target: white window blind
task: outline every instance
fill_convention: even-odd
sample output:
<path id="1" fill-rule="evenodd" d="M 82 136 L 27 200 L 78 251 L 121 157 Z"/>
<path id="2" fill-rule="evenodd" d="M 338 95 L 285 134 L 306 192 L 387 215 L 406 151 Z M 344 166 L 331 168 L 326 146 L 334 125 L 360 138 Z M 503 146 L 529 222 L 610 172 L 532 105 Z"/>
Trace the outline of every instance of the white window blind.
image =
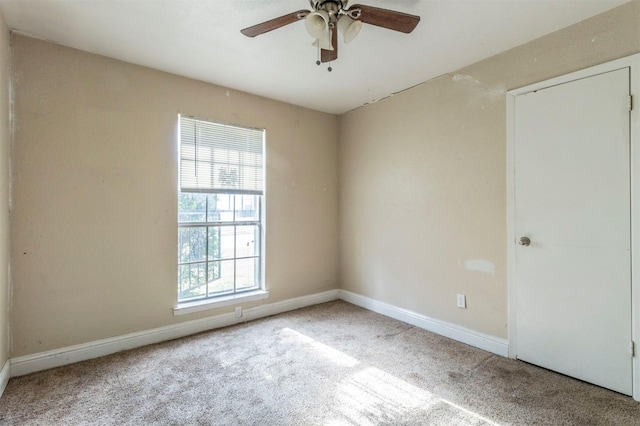
<path id="1" fill-rule="evenodd" d="M 233 193 L 255 194 L 262 195 L 264 191 L 264 172 L 263 168 L 264 146 L 264 130 L 245 128 L 199 120 L 191 117 L 180 116 L 180 190 L 186 192 Z"/>

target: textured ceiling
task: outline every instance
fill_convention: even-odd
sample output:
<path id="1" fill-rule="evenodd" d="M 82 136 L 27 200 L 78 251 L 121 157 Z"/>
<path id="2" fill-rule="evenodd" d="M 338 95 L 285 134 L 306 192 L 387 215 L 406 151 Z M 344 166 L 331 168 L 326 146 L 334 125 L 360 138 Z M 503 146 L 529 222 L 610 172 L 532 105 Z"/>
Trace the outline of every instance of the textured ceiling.
<path id="1" fill-rule="evenodd" d="M 241 29 L 297 10 L 310 8 L 307 0 L 0 0 L 0 8 L 9 27 L 22 33 L 102 55 L 325 112 L 342 113 L 473 63 L 625 3 L 624 0 L 360 0 L 355 2 L 420 15 L 422 20 L 412 34 L 404 34 L 365 24 L 355 40 L 346 46 L 340 39 L 339 59 L 332 63 L 333 72 L 327 72 L 327 64 L 316 66 L 317 52 L 301 21 L 254 38 L 247 38 L 240 33 Z"/>

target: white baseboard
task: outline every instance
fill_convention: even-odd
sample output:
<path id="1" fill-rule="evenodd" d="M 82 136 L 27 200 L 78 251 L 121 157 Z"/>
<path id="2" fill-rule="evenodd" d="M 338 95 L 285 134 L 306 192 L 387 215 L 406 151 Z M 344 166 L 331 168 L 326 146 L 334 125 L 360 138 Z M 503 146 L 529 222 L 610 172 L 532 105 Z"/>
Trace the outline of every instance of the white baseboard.
<path id="1" fill-rule="evenodd" d="M 487 335 L 452 324 L 441 321 L 379 301 L 344 290 L 332 290 L 328 291 L 258 306 L 243 310 L 243 316 L 239 318 L 232 312 L 124 335 L 15 358 L 6 362 L 0 373 L 0 395 L 10 378 L 111 354 L 118 352 L 178 338 L 201 332 L 249 321 L 305 307 L 340 299 L 353 304 L 427 330 L 502 356 L 508 356 L 508 344 L 507 340 Z"/>
<path id="2" fill-rule="evenodd" d="M 2 369 L 0 371 L 0 397 L 1 397 L 7 385 L 10 378 L 10 360 L 7 360 L 4 365 Z"/>
<path id="3" fill-rule="evenodd" d="M 143 331 L 81 344 L 11 359 L 10 364 L 10 376 L 14 377 L 111 354 L 118 352 L 182 337 L 201 332 L 232 325 L 334 300 L 338 299 L 338 290 L 328 291 L 258 306 L 243 310 L 243 316 L 239 318 L 232 312 Z M 1 373 L 6 375 L 6 382 L 9 377 L 9 370 L 6 364 Z M 0 374 L 0 379 L 5 378 Z"/>
<path id="4" fill-rule="evenodd" d="M 508 340 L 488 335 L 453 324 L 431 318 L 427 316 L 386 303 L 344 290 L 338 290 L 339 294 L 339 298 L 345 301 L 372 311 L 416 326 L 435 333 L 461 342 L 493 353 L 504 357 L 508 357 Z"/>
<path id="5" fill-rule="evenodd" d="M 323 292 L 282 301 L 264 305 L 260 305 L 243 311 L 243 315 L 244 321 L 249 321 L 293 310 L 315 305 L 332 301 L 339 299 L 339 290 L 336 289 Z"/>

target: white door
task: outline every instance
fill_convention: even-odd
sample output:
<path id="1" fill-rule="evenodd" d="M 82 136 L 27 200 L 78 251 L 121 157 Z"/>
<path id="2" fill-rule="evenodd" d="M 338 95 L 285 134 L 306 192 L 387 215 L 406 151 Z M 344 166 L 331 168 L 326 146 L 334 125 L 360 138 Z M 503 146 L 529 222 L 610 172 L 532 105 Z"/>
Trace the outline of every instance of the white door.
<path id="1" fill-rule="evenodd" d="M 630 351 L 631 338 L 630 177 L 629 67 L 520 95 L 515 98 L 515 245 L 523 236 L 530 240 L 530 245 L 517 245 L 515 252 L 517 358 L 574 377 L 626 394 L 632 394 L 632 357 Z"/>

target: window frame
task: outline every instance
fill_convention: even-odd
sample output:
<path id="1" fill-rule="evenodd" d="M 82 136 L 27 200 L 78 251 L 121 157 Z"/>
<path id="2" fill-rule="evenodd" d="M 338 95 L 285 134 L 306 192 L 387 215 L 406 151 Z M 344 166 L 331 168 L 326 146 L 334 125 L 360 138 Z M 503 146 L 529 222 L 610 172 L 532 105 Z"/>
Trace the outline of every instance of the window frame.
<path id="1" fill-rule="evenodd" d="M 241 301 L 259 300 L 268 297 L 268 292 L 265 288 L 265 199 L 264 189 L 260 191 L 248 190 L 237 190 L 225 188 L 182 188 L 179 169 L 178 178 L 178 197 L 177 244 L 178 252 L 176 257 L 178 267 L 176 291 L 177 302 L 174 308 L 174 316 L 237 303 Z M 205 264 L 205 294 L 187 298 L 181 298 L 181 288 L 180 267 L 191 264 Z M 206 252 L 203 259 L 192 261 L 183 261 L 180 249 L 180 232 L 186 228 L 204 228 Z M 211 264 L 224 261 L 233 261 L 233 288 L 226 291 L 214 292 L 209 291 L 209 269 Z M 210 230 L 216 228 L 221 231 L 226 227 L 233 227 L 233 256 L 229 257 L 212 259 L 208 252 L 210 244 Z M 182 194 L 205 194 L 205 202 L 204 221 L 180 221 L 180 198 Z M 209 195 L 229 195 L 232 204 L 229 210 L 233 213 L 232 220 L 211 221 L 209 215 Z M 183 161 L 181 136 L 182 132 L 182 118 L 223 126 L 230 126 L 237 129 L 253 130 L 262 132 L 262 178 L 264 183 L 265 161 L 265 149 L 266 131 L 262 129 L 249 128 L 206 120 L 184 115 L 179 115 L 178 138 L 178 168 Z M 238 229 L 242 226 L 256 226 L 256 236 L 259 240 L 255 247 L 256 255 L 238 257 Z M 255 271 L 254 286 L 238 288 L 238 271 L 236 267 L 238 262 L 246 259 L 252 259 L 256 262 Z M 249 219 L 238 218 L 238 201 L 243 196 L 254 197 L 257 216 Z"/>

